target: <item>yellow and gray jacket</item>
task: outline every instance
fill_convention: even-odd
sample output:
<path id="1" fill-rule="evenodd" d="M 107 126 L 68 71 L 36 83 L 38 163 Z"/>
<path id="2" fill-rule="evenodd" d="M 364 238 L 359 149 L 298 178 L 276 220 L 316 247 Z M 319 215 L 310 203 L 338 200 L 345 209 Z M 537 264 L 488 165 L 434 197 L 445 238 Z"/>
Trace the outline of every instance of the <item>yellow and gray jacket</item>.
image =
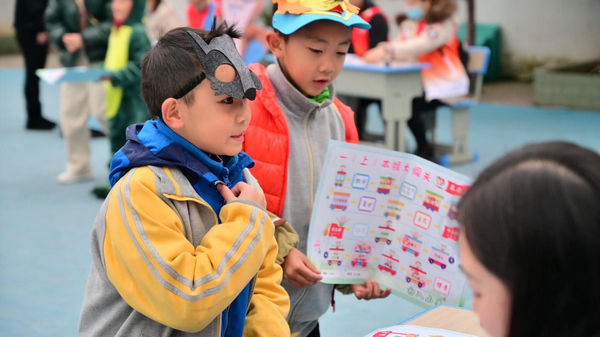
<path id="1" fill-rule="evenodd" d="M 285 320 L 289 307 L 289 300 L 285 291 L 279 284 L 282 278 L 281 268 L 276 264 L 277 246 L 274 236 L 274 227 L 265 210 L 251 202 L 237 201 L 223 205 L 223 199 L 217 200 L 213 179 L 219 179 L 231 186 L 242 180 L 255 184 L 247 169 L 253 163 L 245 154 L 223 159 L 222 163 L 210 159 L 159 121 L 149 121 L 142 125 L 133 125 L 128 130 L 128 142 L 115 156 L 111 165 L 111 181 L 115 184 L 97 216 L 92 235 L 92 266 L 83 303 L 79 332 L 80 336 L 229 336 L 237 331 L 245 336 L 289 336 L 289 329 Z M 240 318 L 240 307 L 231 311 L 235 303 L 243 305 Z"/>

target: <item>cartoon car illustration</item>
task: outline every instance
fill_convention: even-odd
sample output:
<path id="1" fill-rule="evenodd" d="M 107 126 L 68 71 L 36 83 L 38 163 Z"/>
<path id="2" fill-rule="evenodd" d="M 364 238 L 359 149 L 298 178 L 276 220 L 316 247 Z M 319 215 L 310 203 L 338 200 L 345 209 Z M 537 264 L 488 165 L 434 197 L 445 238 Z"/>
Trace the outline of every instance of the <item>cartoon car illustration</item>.
<path id="1" fill-rule="evenodd" d="M 353 257 L 351 263 L 352 267 L 359 267 L 366 268 L 367 266 L 368 260 L 371 253 L 371 246 L 366 244 L 367 243 L 358 243 L 354 248 L 354 252 Z"/>
<path id="2" fill-rule="evenodd" d="M 405 235 L 402 241 L 402 249 L 404 252 L 408 252 L 412 254 L 416 257 L 419 256 L 419 252 L 421 248 L 422 242 L 423 241 L 418 240 L 415 236 L 407 235 Z"/>
<path id="3" fill-rule="evenodd" d="M 332 201 L 330 205 L 331 210 L 337 209 L 346 210 L 347 208 L 348 199 L 350 198 L 350 193 L 340 192 L 333 192 L 333 196 Z"/>
<path id="4" fill-rule="evenodd" d="M 445 251 L 445 246 L 440 247 L 442 248 L 432 247 L 432 249 L 430 255 L 428 259 L 429 263 L 437 265 L 441 267 L 441 269 L 445 269 L 446 268 L 448 264 L 453 264 L 455 261 L 454 257 L 450 256 L 448 252 Z"/>
<path id="5" fill-rule="evenodd" d="M 394 257 L 394 251 L 391 251 L 387 254 L 381 254 L 381 255 L 384 259 L 385 260 L 383 264 L 379 264 L 378 267 L 379 270 L 390 274 L 395 277 L 396 273 L 397 273 L 395 265 L 400 261 Z"/>
<path id="6" fill-rule="evenodd" d="M 416 285 L 418 288 L 422 288 L 426 286 L 426 278 L 427 273 L 421 269 L 421 264 L 420 262 L 416 262 L 413 266 L 409 266 L 409 270 L 407 275 L 406 278 L 407 283 L 411 283 Z"/>
<path id="7" fill-rule="evenodd" d="M 377 193 L 386 195 L 389 194 L 394 180 L 394 178 L 385 176 L 381 176 L 380 179 L 379 185 L 377 189 Z"/>
<path id="8" fill-rule="evenodd" d="M 375 237 L 374 239 L 376 243 L 381 242 L 379 241 L 384 242 L 389 246 L 392 242 L 392 237 L 395 230 L 392 226 L 392 222 L 391 220 L 387 220 L 384 225 L 382 225 L 378 226 L 378 232 Z"/>
<path id="9" fill-rule="evenodd" d="M 401 213 L 403 206 L 404 208 L 404 203 L 400 201 L 394 200 L 388 200 L 384 214 L 385 217 L 397 218 L 395 219 L 398 220 L 401 218 Z"/>
<path id="10" fill-rule="evenodd" d="M 344 183 L 347 173 L 345 170 L 345 165 L 341 165 L 339 169 L 336 173 L 334 184 L 337 187 L 342 187 Z"/>
<path id="11" fill-rule="evenodd" d="M 342 262 L 342 258 L 344 250 L 341 246 L 341 242 L 337 240 L 335 247 L 330 248 L 326 251 L 325 251 L 323 255 L 326 260 L 327 258 L 327 263 L 329 266 L 334 265 L 341 266 Z"/>
<path id="12" fill-rule="evenodd" d="M 456 203 L 456 201 L 452 201 L 452 202 L 449 208 L 448 214 L 447 214 L 450 219 L 452 220 L 456 220 L 458 217 L 458 211 Z"/>
<path id="13" fill-rule="evenodd" d="M 425 199 L 423 203 L 423 206 L 427 209 L 431 210 L 432 211 L 439 211 L 439 209 L 443 196 L 429 190 L 426 191 Z"/>

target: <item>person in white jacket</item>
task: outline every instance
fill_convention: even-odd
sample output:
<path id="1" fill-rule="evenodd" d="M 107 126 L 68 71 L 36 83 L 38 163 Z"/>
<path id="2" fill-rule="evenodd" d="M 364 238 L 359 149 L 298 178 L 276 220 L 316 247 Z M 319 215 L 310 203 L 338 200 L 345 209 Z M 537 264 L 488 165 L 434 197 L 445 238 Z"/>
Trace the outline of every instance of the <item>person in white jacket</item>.
<path id="1" fill-rule="evenodd" d="M 159 38 L 172 29 L 185 26 L 185 23 L 172 4 L 170 0 L 148 0 L 148 11 L 145 17 L 145 22 L 147 34 L 153 46 Z"/>
<path id="2" fill-rule="evenodd" d="M 456 0 L 405 0 L 406 10 L 404 14 L 408 20 L 401 20 L 400 25 L 401 34 L 394 40 L 381 43 L 376 47 L 368 51 L 364 56 L 365 61 L 374 63 L 379 62 L 416 62 L 429 63 L 431 67 L 422 70 L 422 78 L 424 90 L 424 97 L 418 97 L 413 100 L 413 114 L 408 124 L 416 139 L 417 143 L 416 154 L 429 159 L 433 159 L 433 151 L 425 136 L 425 128 L 421 115 L 422 111 L 431 111 L 444 104 L 443 99 L 467 94 L 469 86 L 469 79 L 460 57 L 461 44 L 457 37 L 457 26 L 453 18 L 457 8 Z"/>

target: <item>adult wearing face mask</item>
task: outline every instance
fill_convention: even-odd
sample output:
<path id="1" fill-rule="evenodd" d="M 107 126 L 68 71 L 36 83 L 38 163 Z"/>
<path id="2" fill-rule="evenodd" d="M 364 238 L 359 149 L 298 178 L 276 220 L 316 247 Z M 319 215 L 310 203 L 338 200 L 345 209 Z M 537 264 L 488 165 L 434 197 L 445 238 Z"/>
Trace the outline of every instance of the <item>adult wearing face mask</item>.
<path id="1" fill-rule="evenodd" d="M 425 128 L 421 112 L 434 110 L 444 104 L 443 99 L 467 94 L 469 85 L 469 79 L 460 58 L 460 43 L 457 37 L 457 25 L 453 18 L 457 8 L 456 0 L 405 0 L 406 11 L 397 22 L 400 27 L 400 36 L 395 40 L 382 43 L 367 52 L 363 57 L 367 62 L 394 61 L 422 62 L 429 63 L 431 67 L 422 71 L 424 96 L 413 99 L 413 113 L 408 125 L 416 138 L 417 146 L 416 154 L 427 159 L 433 159 L 433 150 L 425 135 Z"/>
<path id="2" fill-rule="evenodd" d="M 370 0 L 350 0 L 351 3 L 360 9 L 359 16 L 371 25 L 371 29 L 368 30 L 353 28 L 351 39 L 351 44 L 348 52 L 362 57 L 369 49 L 374 48 L 379 44 L 388 40 L 388 25 L 387 18 L 380 7 Z M 360 140 L 376 140 L 373 136 L 368 134 L 365 129 L 367 120 L 367 107 L 375 102 L 380 109 L 381 103 L 380 99 L 360 98 L 359 97 L 355 111 L 355 119 Z"/>

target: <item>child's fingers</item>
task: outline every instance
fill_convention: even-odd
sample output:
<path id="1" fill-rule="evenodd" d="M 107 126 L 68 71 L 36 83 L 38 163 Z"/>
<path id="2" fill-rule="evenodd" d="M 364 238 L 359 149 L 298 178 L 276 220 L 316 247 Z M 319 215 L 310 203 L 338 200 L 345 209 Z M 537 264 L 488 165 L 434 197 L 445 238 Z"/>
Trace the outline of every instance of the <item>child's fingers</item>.
<path id="1" fill-rule="evenodd" d="M 317 271 L 316 272 L 307 266 L 305 265 L 306 268 L 302 268 L 298 269 L 298 274 L 302 276 L 305 279 L 313 284 L 321 280 L 322 278 L 323 277 L 319 274 L 321 273 Z"/>
<path id="2" fill-rule="evenodd" d="M 368 288 L 366 284 L 353 284 L 352 286 L 353 294 L 354 292 L 356 298 L 360 300 L 361 299 L 367 299 L 368 295 Z"/>
<path id="3" fill-rule="evenodd" d="M 312 285 L 316 283 L 305 277 L 305 276 L 300 273 L 297 273 L 289 276 L 292 276 L 287 278 L 294 287 L 299 288 L 303 288 Z"/>
<path id="4" fill-rule="evenodd" d="M 318 279 L 319 281 L 322 277 L 319 275 L 321 274 L 320 272 L 311 262 L 305 255 L 303 261 L 306 267 L 315 274 L 318 275 Z"/>
<path id="5" fill-rule="evenodd" d="M 238 182 L 231 190 L 235 196 L 239 196 L 244 190 L 246 190 L 249 185 L 243 182 Z"/>
<path id="6" fill-rule="evenodd" d="M 222 196 L 226 202 L 229 202 L 236 199 L 235 195 L 234 194 L 226 185 L 221 183 L 217 185 L 217 189 Z"/>
<path id="7" fill-rule="evenodd" d="M 365 299 L 379 298 L 383 298 L 387 297 L 391 293 L 391 289 L 389 288 L 385 290 L 382 290 L 378 283 L 376 281 L 372 280 L 368 280 L 366 284 L 369 289 L 368 297 Z"/>

